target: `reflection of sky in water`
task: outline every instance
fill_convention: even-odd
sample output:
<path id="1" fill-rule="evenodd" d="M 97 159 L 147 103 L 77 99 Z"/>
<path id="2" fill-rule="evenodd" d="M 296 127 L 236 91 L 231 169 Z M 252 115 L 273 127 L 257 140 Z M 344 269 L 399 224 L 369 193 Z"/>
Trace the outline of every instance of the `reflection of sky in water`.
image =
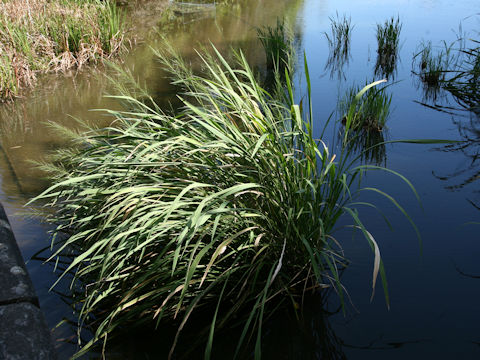
<path id="1" fill-rule="evenodd" d="M 404 184 L 393 176 L 379 173 L 367 175 L 366 185 L 379 187 L 392 195 L 403 204 L 422 232 L 423 250 L 422 256 L 414 232 L 398 210 L 376 195 L 365 193 L 363 199 L 377 203 L 392 222 L 394 229 L 393 233 L 374 210 L 362 209 L 362 218 L 379 243 L 385 263 L 390 289 L 391 311 L 386 310 L 380 285 L 373 303 L 369 303 L 369 283 L 373 264 L 370 249 L 359 235 L 353 241 L 341 231 L 336 237 L 342 239 L 347 257 L 353 262 L 345 273 L 343 280 L 359 313 L 350 308 L 347 319 L 340 315 L 331 319 L 337 334 L 347 346 L 345 350 L 347 358 L 392 359 L 419 358 L 476 358 L 480 353 L 480 348 L 472 342 L 480 341 L 478 330 L 480 316 L 477 307 L 480 296 L 480 281 L 462 276 L 455 268 L 455 264 L 468 273 L 480 273 L 480 267 L 477 260 L 480 255 L 480 245 L 478 241 L 478 225 L 461 226 L 466 222 L 478 220 L 480 213 L 466 199 L 478 199 L 479 181 L 471 183 L 467 187 L 451 190 L 444 188 L 454 183 L 436 178 L 433 173 L 441 175 L 452 174 L 468 167 L 471 162 L 461 151 L 441 152 L 434 149 L 442 146 L 428 146 L 398 144 L 387 147 L 387 166 L 405 175 L 415 186 L 421 198 L 423 211 L 416 203 L 413 195 Z M 390 139 L 433 138 L 463 139 L 451 115 L 432 110 L 413 102 L 422 100 L 422 89 L 417 89 L 411 73 L 412 56 L 422 40 L 431 40 L 434 45 L 440 45 L 441 40 L 454 41 L 460 21 L 478 12 L 478 1 L 350 1 L 320 2 L 308 0 L 302 12 L 304 43 L 313 83 L 314 103 L 317 116 L 317 133 L 323 126 L 321 121 L 334 111 L 336 101 L 353 82 L 358 84 L 374 79 L 373 71 L 376 59 L 376 23 L 382 23 L 392 16 L 399 15 L 402 22 L 401 44 L 396 82 L 390 88 L 393 95 L 391 116 L 387 122 Z M 340 83 L 325 76 L 324 66 L 327 56 L 327 43 L 321 32 L 330 31 L 329 18 L 337 13 L 351 16 L 354 27 L 351 41 L 352 59 L 345 71 L 346 81 Z M 478 18 L 469 18 L 463 21 L 463 31 L 478 28 Z M 460 121 L 469 126 L 467 118 Z"/>

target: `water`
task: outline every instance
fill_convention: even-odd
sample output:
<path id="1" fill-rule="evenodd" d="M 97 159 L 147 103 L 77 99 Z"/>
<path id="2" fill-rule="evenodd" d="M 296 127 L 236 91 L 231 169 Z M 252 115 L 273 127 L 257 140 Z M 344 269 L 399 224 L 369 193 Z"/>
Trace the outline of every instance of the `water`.
<path id="1" fill-rule="evenodd" d="M 320 358 L 319 352 L 327 358 L 369 359 L 440 358 L 477 358 L 480 354 L 480 313 L 476 310 L 480 299 L 480 279 L 464 276 L 461 272 L 480 275 L 478 225 L 465 225 L 479 219 L 479 212 L 469 201 L 478 202 L 477 170 L 474 157 L 478 140 L 478 119 L 445 114 L 420 105 L 423 96 L 416 79 L 411 73 L 413 56 L 421 42 L 431 40 L 434 45 L 443 40 L 452 41 L 461 20 L 464 30 L 478 29 L 478 17 L 470 17 L 479 11 L 476 1 L 407 0 L 365 1 L 251 1 L 232 4 L 198 16 L 188 15 L 176 26 L 158 25 L 162 1 L 140 2 L 132 17 L 140 39 L 124 62 L 158 99 L 172 99 L 173 89 L 164 78 L 149 49 L 149 45 L 162 44 L 158 35 L 143 35 L 154 28 L 171 40 L 185 56 L 192 56 L 195 44 L 209 40 L 225 53 L 230 45 L 242 47 L 253 65 L 263 64 L 263 55 L 256 37 L 255 26 L 276 23 L 276 16 L 286 16 L 294 25 L 298 50 L 298 88 L 304 87 L 302 54 L 305 49 L 311 76 L 317 133 L 323 126 L 323 122 L 335 109 L 335 104 L 349 86 L 373 80 L 376 57 L 375 25 L 398 15 L 402 23 L 401 45 L 395 78 L 391 87 L 393 112 L 387 123 L 387 138 L 392 140 L 419 138 L 463 139 L 457 124 L 467 127 L 473 140 L 468 151 L 442 151 L 442 145 L 395 144 L 386 147 L 386 166 L 406 176 L 414 185 L 421 199 L 421 207 L 409 188 L 392 174 L 376 172 L 367 176 L 365 185 L 377 187 L 389 193 L 402 204 L 418 226 L 422 236 L 421 245 L 407 220 L 391 203 L 377 195 L 365 193 L 364 200 L 374 201 L 392 223 L 393 232 L 375 210 L 364 208 L 361 213 L 363 221 L 379 243 L 388 277 L 391 307 L 388 311 L 379 283 L 374 300 L 370 303 L 373 256 L 366 242 L 359 236 L 352 238 L 346 230 L 335 233 L 352 263 L 342 277 L 352 302 L 346 306 L 346 315 L 339 313 L 329 316 L 321 311 L 322 302 L 312 299 L 308 304 L 303 328 L 294 327 L 295 321 L 276 320 L 266 340 L 266 356 L 273 359 Z M 72 118 L 78 118 L 100 127 L 108 124 L 110 120 L 89 109 L 118 106 L 114 100 L 103 98 L 101 94 L 113 92 L 101 74 L 107 70 L 100 66 L 64 76 L 50 75 L 41 80 L 40 86 L 25 98 L 0 108 L 1 144 L 0 168 L 1 182 L 0 200 L 5 206 L 25 260 L 49 243 L 47 233 L 49 225 L 16 215 L 30 197 L 40 192 L 47 184 L 30 162 L 41 160 L 50 150 L 63 146 L 66 140 L 44 123 L 49 121 L 75 128 L 79 126 Z M 328 47 L 323 32 L 330 32 L 330 20 L 336 13 L 350 15 L 354 26 L 351 42 L 351 60 L 344 68 L 345 79 L 331 78 L 325 66 L 328 56 Z M 51 268 L 31 260 L 27 264 L 49 324 L 53 328 L 63 317 L 71 317 L 71 311 L 58 295 L 47 290 L 56 278 Z M 75 335 L 70 327 L 65 325 L 54 331 L 54 337 L 60 340 Z M 73 348 L 58 341 L 61 357 L 68 357 Z M 335 295 L 329 297 L 328 309 L 336 309 Z M 137 358 L 135 349 L 124 353 L 124 358 Z M 320 342 L 325 337 L 335 352 L 323 350 L 328 346 Z M 334 135 L 325 140 L 333 143 Z"/>

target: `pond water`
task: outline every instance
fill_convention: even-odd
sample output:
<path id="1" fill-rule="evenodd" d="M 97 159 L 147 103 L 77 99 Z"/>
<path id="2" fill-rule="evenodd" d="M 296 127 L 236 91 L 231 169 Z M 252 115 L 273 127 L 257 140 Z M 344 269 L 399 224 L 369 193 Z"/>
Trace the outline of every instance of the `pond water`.
<path id="1" fill-rule="evenodd" d="M 433 139 L 470 140 L 466 148 L 437 145 L 395 144 L 386 146 L 384 164 L 407 177 L 414 185 L 421 199 L 420 205 L 410 189 L 396 177 L 383 172 L 370 173 L 365 180 L 365 185 L 381 188 L 399 201 L 415 222 L 421 232 L 421 244 L 407 219 L 392 205 L 380 196 L 365 194 L 364 200 L 375 202 L 391 222 L 392 230 L 375 210 L 362 208 L 362 219 L 379 244 L 386 269 L 390 295 L 390 310 L 386 306 L 380 285 L 374 298 L 370 303 L 373 258 L 370 248 L 360 236 L 352 237 L 347 230 L 336 233 L 351 264 L 341 277 L 351 299 L 344 313 L 332 311 L 339 307 L 335 295 L 329 297 L 327 306 L 334 314 L 328 315 L 322 311 L 323 302 L 311 299 L 306 306 L 304 326 L 298 327 L 284 319 L 275 320 L 266 343 L 266 358 L 301 359 L 334 358 L 361 359 L 449 358 L 472 359 L 480 357 L 480 279 L 467 274 L 480 275 L 478 225 L 468 224 L 479 220 L 480 211 L 473 204 L 479 204 L 477 155 L 480 138 L 480 120 L 475 114 L 463 111 L 440 112 L 421 104 L 426 101 L 417 77 L 412 72 L 412 59 L 422 42 L 429 41 L 434 45 L 455 40 L 460 21 L 465 31 L 479 30 L 478 1 L 415 0 L 364 0 L 360 1 L 296 0 L 245 0 L 217 7 L 217 11 L 180 17 L 172 23 L 158 24 L 164 1 L 139 2 L 132 15 L 135 32 L 141 35 L 122 65 L 131 70 L 159 100 L 173 99 L 173 90 L 154 60 L 148 45 L 161 46 L 161 37 L 150 32 L 154 28 L 171 40 L 185 56 L 192 56 L 196 44 L 211 41 L 224 53 L 230 46 L 241 47 L 254 66 L 264 64 L 264 55 L 256 36 L 255 26 L 275 24 L 277 17 L 285 17 L 294 27 L 298 58 L 298 88 L 304 87 L 302 58 L 305 51 L 310 71 L 317 133 L 336 108 L 336 104 L 350 86 L 381 78 L 375 75 L 376 51 L 376 24 L 398 15 L 402 24 L 399 55 L 396 71 L 388 89 L 392 95 L 392 114 L 388 120 L 385 135 L 388 140 L 429 138 Z M 1 155 L 0 160 L 0 201 L 4 204 L 25 259 L 49 244 L 47 224 L 19 215 L 28 199 L 41 191 L 47 184 L 31 162 L 41 160 L 46 153 L 65 144 L 66 139 L 48 125 L 48 121 L 77 128 L 76 117 L 99 127 L 107 125 L 109 119 L 89 109 L 118 107 L 114 100 L 101 97 L 114 91 L 101 74 L 109 70 L 87 68 L 75 74 L 44 76 L 38 88 L 14 103 L 0 106 Z M 330 32 L 330 18 L 337 14 L 352 17 L 351 60 L 343 66 L 344 76 L 331 75 L 327 67 L 328 45 L 323 32 Z M 49 324 L 53 328 L 60 320 L 71 316 L 71 310 L 58 294 L 47 291 L 56 278 L 51 268 L 31 259 L 27 264 Z M 53 332 L 58 344 L 61 358 L 67 358 L 73 349 L 62 340 L 75 336 L 71 326 L 63 325 Z M 141 358 L 134 347 L 118 358 Z M 446 97 L 436 101 L 442 104 L 454 104 L 453 99 Z M 333 142 L 337 135 L 329 134 L 325 141 Z"/>

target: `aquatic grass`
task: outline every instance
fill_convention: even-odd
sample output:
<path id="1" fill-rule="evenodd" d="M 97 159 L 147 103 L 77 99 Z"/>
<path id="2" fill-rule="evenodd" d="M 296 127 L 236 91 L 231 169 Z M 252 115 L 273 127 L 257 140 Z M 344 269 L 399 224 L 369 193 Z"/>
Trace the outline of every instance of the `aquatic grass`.
<path id="1" fill-rule="evenodd" d="M 267 70 L 274 71 L 279 74 L 283 75 L 286 69 L 288 71 L 293 68 L 293 37 L 290 30 L 283 20 L 277 19 L 276 27 L 267 26 L 257 29 L 257 34 L 266 54 L 266 58 Z"/>
<path id="2" fill-rule="evenodd" d="M 421 82 L 425 99 L 436 101 L 442 87 L 447 78 L 447 76 L 451 69 L 455 68 L 458 58 L 454 51 L 455 43 L 449 44 L 445 42 L 438 49 L 434 50 L 431 42 L 420 43 L 419 50 L 413 55 L 413 68 L 412 72 L 417 75 Z"/>
<path id="3" fill-rule="evenodd" d="M 480 77 L 480 50 L 479 41 L 475 39 L 467 39 L 467 35 L 459 33 L 455 41 L 448 43 L 444 41 L 440 46 L 435 49 L 430 42 L 420 44 L 419 50 L 413 57 L 413 68 L 412 72 L 417 76 L 423 87 L 425 100 L 436 101 L 438 96 L 441 94 L 445 97 L 446 94 L 451 94 L 461 109 L 480 113 L 479 79 Z"/>
<path id="4" fill-rule="evenodd" d="M 329 56 L 325 67 L 330 69 L 332 78 L 336 72 L 341 78 L 343 75 L 343 66 L 349 62 L 350 56 L 350 47 L 351 35 L 354 27 L 351 23 L 351 17 L 347 18 L 345 14 L 341 19 L 337 13 L 335 18 L 330 17 L 331 27 L 331 32 L 330 36 L 326 31 L 324 34 L 327 40 L 329 48 Z"/>
<path id="5" fill-rule="evenodd" d="M 12 60 L 7 56 L 2 54 L 0 57 L 0 96 L 7 98 L 12 97 L 17 91 L 19 85 L 19 81 L 15 75 L 15 71 L 12 65 Z"/>
<path id="6" fill-rule="evenodd" d="M 18 0 L 12 0 L 0 3 L 0 40 L 2 56 L 11 60 L 8 66 L 4 60 L 0 64 L 1 68 L 0 72 L 1 80 L 0 99 L 8 99 L 18 95 L 21 89 L 31 86 L 35 83 L 37 73 L 51 71 L 64 71 L 73 67 L 80 67 L 89 62 L 94 62 L 100 59 L 107 58 L 123 49 L 124 43 L 125 22 L 123 13 L 119 9 L 114 1 L 110 0 L 103 1 L 97 0 L 32 0 L 28 1 Z"/>
<path id="7" fill-rule="evenodd" d="M 471 38 L 468 48 L 464 41 L 459 51 L 458 60 L 452 72 L 452 76 L 443 84 L 446 91 L 448 91 L 456 100 L 459 105 L 463 108 L 473 112 L 478 115 L 480 114 L 480 41 Z"/>
<path id="8" fill-rule="evenodd" d="M 371 86 L 367 88 L 355 85 L 347 90 L 343 98 L 339 102 L 338 109 L 341 116 L 342 122 L 345 126 L 353 132 L 362 130 L 375 131 L 380 132 L 386 127 L 386 123 L 390 113 L 390 108 L 392 95 L 387 93 L 386 87 L 379 88 Z M 374 84 L 380 84 L 386 80 L 380 80 Z"/>
<path id="9" fill-rule="evenodd" d="M 388 78 L 394 75 L 396 69 L 400 44 L 400 34 L 402 27 L 398 15 L 397 18 L 393 17 L 381 24 L 377 24 L 377 29 L 376 33 L 377 41 L 377 58 L 375 66 L 375 74 L 381 76 Z"/>
<path id="10" fill-rule="evenodd" d="M 305 100 L 309 103 L 304 115 L 296 103 L 288 74 L 285 84 L 289 98 L 286 102 L 269 95 L 259 84 L 242 53 L 236 53 L 236 62 L 232 66 L 214 49 L 214 55 L 198 54 L 205 68 L 201 76 L 193 74 L 177 54 L 156 53 L 177 85 L 184 90 L 180 96 L 184 109 L 174 116 L 166 114 L 152 100 L 146 101 L 123 95 L 118 98 L 128 106 L 125 111 L 105 110 L 115 118 L 115 127 L 91 131 L 78 136 L 74 148 L 60 158 L 54 184 L 34 201 L 48 201 L 56 210 L 48 219 L 57 225 L 52 241 L 55 253 L 51 260 L 75 250 L 76 257 L 63 274 L 73 274 L 73 287 L 81 285 L 86 289 L 80 303 L 79 328 L 93 318 L 96 324 L 95 336 L 75 356 L 85 354 L 97 341 L 105 341 L 123 327 L 150 324 L 177 323 L 178 329 L 170 354 L 172 358 L 178 338 L 194 313 L 209 314 L 211 320 L 205 327 L 205 357 L 209 358 L 214 348 L 214 338 L 223 327 L 241 324 L 235 359 L 249 338 L 254 342 L 254 358 L 261 358 L 262 324 L 281 303 L 299 303 L 306 288 L 334 287 L 343 304 L 344 294 L 338 272 L 345 264 L 338 239 L 333 238 L 340 217 L 349 216 L 353 226 L 363 234 L 374 253 L 373 290 L 380 272 L 388 304 L 388 292 L 378 245 L 360 220 L 355 203 L 360 187 L 361 176 L 369 167 L 356 165 L 348 152 L 333 154 L 323 141 L 313 137 L 313 116 L 310 89 Z M 364 190 L 383 194 L 379 189 L 369 188 Z M 308 65 L 304 62 L 308 84 Z M 392 203 L 405 213 L 394 199 Z"/>

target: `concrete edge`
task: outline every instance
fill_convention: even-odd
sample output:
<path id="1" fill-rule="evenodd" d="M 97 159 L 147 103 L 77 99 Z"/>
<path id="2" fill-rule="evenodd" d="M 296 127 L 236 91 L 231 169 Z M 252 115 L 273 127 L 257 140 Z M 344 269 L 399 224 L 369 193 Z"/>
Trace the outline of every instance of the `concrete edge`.
<path id="1" fill-rule="evenodd" d="M 11 360 L 50 360 L 57 359 L 50 332 L 48 328 L 43 314 L 40 309 L 39 302 L 8 219 L 3 207 L 0 203 L 0 359 Z"/>

